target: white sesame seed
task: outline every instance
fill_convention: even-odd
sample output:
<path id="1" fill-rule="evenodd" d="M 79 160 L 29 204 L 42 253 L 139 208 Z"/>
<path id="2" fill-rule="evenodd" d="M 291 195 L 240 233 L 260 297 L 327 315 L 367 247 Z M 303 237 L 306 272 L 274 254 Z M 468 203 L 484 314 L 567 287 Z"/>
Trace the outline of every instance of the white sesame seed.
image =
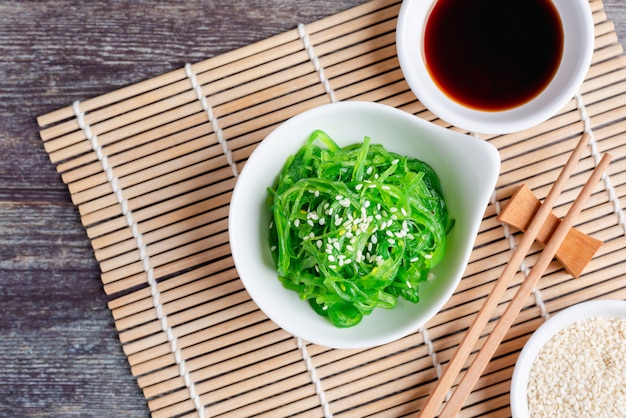
<path id="1" fill-rule="evenodd" d="M 390 230 L 386 230 L 386 235 L 390 237 L 393 237 L 394 235 L 394 233 Z"/>
<path id="2" fill-rule="evenodd" d="M 375 244 L 379 241 L 378 240 L 376 235 L 372 235 L 371 238 L 371 243 Z"/>
<path id="3" fill-rule="evenodd" d="M 408 217 L 408 214 L 405 208 L 403 208 L 405 207 L 401 208 L 401 211 L 402 215 L 406 217 L 407 215 Z"/>
<path id="4" fill-rule="evenodd" d="M 271 246 L 271 251 L 275 251 L 277 247 L 275 246 Z"/>
<path id="5" fill-rule="evenodd" d="M 410 259 L 410 262 L 413 263 L 417 262 L 419 259 L 418 257 L 414 257 Z"/>
<path id="6" fill-rule="evenodd" d="M 388 191 L 389 189 L 390 191 L 390 187 L 387 185 L 383 185 L 381 188 L 384 190 Z"/>
<path id="7" fill-rule="evenodd" d="M 394 239 L 390 238 L 387 240 L 389 244 L 394 245 L 396 241 Z"/>
<path id="8" fill-rule="evenodd" d="M 336 195 L 335 197 L 336 201 L 337 199 L 338 201 L 343 199 L 345 197 L 341 195 Z"/>
<path id="9" fill-rule="evenodd" d="M 310 219 L 308 219 L 307 222 L 308 225 L 312 227 L 314 226 L 314 222 Z"/>
<path id="10" fill-rule="evenodd" d="M 333 255 L 329 255 L 328 258 L 329 261 L 331 262 L 335 262 L 336 260 L 334 256 Z"/>
<path id="11" fill-rule="evenodd" d="M 319 197 L 320 193 L 319 190 L 315 190 L 315 194 L 314 192 L 315 197 Z"/>
<path id="12" fill-rule="evenodd" d="M 295 227 L 299 227 L 300 223 L 300 220 L 299 219 L 295 219 L 293 223 Z"/>
<path id="13" fill-rule="evenodd" d="M 373 167 L 369 166 L 366 170 L 366 174 L 369 175 L 371 175 L 373 171 Z"/>
<path id="14" fill-rule="evenodd" d="M 412 287 L 411 283 L 407 280 L 405 282 L 406 286 L 410 289 L 412 289 Z"/>
<path id="15" fill-rule="evenodd" d="M 325 218 L 320 218 L 319 221 L 319 225 L 322 225 L 322 227 L 325 223 Z"/>
<path id="16" fill-rule="evenodd" d="M 321 248 L 323 244 L 321 240 L 317 240 L 316 243 L 317 248 L 320 249 L 321 249 Z"/>
<path id="17" fill-rule="evenodd" d="M 358 191 L 362 189 L 363 188 L 363 184 L 361 183 L 360 183 L 355 186 L 355 190 Z"/>
<path id="18" fill-rule="evenodd" d="M 367 208 L 369 208 L 371 204 L 372 203 L 368 200 L 367 199 L 364 203 L 364 207 Z"/>

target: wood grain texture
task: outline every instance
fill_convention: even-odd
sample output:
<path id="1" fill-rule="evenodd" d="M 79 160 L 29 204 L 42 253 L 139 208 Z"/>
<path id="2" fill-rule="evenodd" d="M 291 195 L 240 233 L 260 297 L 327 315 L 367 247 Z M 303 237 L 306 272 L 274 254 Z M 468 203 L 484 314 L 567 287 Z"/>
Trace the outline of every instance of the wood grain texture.
<path id="1" fill-rule="evenodd" d="M 180 68 L 187 62 L 197 62 L 294 28 L 300 22 L 310 22 L 365 2 L 359 1 L 252 0 L 167 2 L 129 1 L 0 1 L 0 202 L 0 301 L 3 317 L 0 327 L 0 416 L 146 417 L 148 413 L 144 397 L 130 373 L 127 360 L 121 350 L 92 249 L 67 191 L 43 149 L 35 117 L 69 105 L 73 100 L 84 100 Z M 615 24 L 619 39 L 626 46 L 626 4 L 621 0 L 604 0 L 607 15 Z"/>

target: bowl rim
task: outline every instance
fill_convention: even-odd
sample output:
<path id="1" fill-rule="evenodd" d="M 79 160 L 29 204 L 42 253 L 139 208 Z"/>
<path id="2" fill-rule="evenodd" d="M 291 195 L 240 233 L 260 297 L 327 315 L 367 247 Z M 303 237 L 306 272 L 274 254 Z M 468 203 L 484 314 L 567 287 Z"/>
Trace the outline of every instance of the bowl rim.
<path id="1" fill-rule="evenodd" d="M 473 242 L 477 234 L 484 210 L 488 203 L 499 174 L 500 162 L 498 150 L 492 145 L 479 139 L 437 126 L 409 113 L 393 107 L 375 102 L 353 101 L 344 101 L 315 107 L 286 120 L 265 137 L 250 156 L 237 181 L 231 199 L 229 217 L 229 235 L 232 254 L 239 276 L 254 302 L 272 320 L 287 332 L 313 343 L 333 348 L 363 348 L 377 346 L 400 338 L 416 330 L 440 310 L 456 289 L 466 267 L 473 247 Z M 234 220 L 245 198 L 241 198 L 250 181 L 250 170 L 258 169 L 265 152 L 272 152 L 273 143 L 285 132 L 304 121 L 329 114 L 332 120 L 338 114 L 342 114 L 341 124 L 346 117 L 340 112 L 364 113 L 370 116 L 374 114 L 392 118 L 397 124 L 402 119 L 405 123 L 424 131 L 429 130 L 467 141 L 469 147 L 476 147 L 481 149 L 476 158 L 481 161 L 480 170 L 491 170 L 485 181 L 484 192 L 478 194 L 480 219 L 472 220 L 475 224 L 468 226 L 472 236 L 467 239 L 472 243 L 462 247 L 462 263 L 455 261 L 454 265 L 458 264 L 462 267 L 452 285 L 445 289 L 445 296 L 418 322 L 412 321 L 407 325 L 394 330 L 385 328 L 385 338 L 374 336 L 351 341 L 349 333 L 343 334 L 349 336 L 341 341 L 328 336 L 311 335 L 311 330 L 301 330 L 287 324 L 285 320 L 274 315 L 275 307 L 269 306 L 271 302 L 258 297 L 254 285 L 250 286 L 249 265 L 245 265 L 244 253 L 240 253 L 242 226 Z M 373 315 L 364 318 L 363 324 L 369 318 Z M 278 174 L 279 166 L 272 178 Z M 462 236 L 463 244 L 467 237 Z M 438 142 L 442 140 L 438 135 Z M 295 292 L 289 291 L 297 297 Z"/>
<path id="2" fill-rule="evenodd" d="M 511 413 L 514 418 L 524 418 L 529 416 L 526 388 L 528 384 L 529 376 L 533 363 L 546 343 L 561 330 L 578 321 L 599 317 L 622 318 L 626 319 L 626 301 L 617 299 L 597 299 L 578 303 L 562 310 L 552 316 L 538 328 L 533 333 L 522 349 L 515 364 L 511 381 L 510 398 Z"/>
<path id="3" fill-rule="evenodd" d="M 423 61 L 421 43 L 424 25 L 416 24 L 426 9 L 426 19 L 436 0 L 421 2 L 403 0 L 399 13 L 396 28 L 396 39 L 397 53 L 401 69 L 408 85 L 421 102 L 437 116 L 446 122 L 468 131 L 487 134 L 504 134 L 520 131 L 536 125 L 550 118 L 566 105 L 574 96 L 582 84 L 590 66 L 594 50 L 594 25 L 592 13 L 587 0 L 552 0 L 563 18 L 563 8 L 567 8 L 569 19 L 563 22 L 564 28 L 564 56 L 557 72 L 550 84 L 534 99 L 516 108 L 500 111 L 483 111 L 465 107 L 442 93 L 431 79 Z M 576 65 L 570 66 L 573 61 Z"/>

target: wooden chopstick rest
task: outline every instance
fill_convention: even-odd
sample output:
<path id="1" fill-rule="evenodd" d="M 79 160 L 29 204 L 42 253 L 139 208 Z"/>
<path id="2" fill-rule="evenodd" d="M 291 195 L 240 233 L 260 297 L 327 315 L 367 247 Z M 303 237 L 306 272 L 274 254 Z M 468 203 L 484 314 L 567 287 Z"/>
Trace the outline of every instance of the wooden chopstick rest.
<path id="1" fill-rule="evenodd" d="M 603 242 L 585 234 L 572 227 L 568 232 L 566 238 L 557 251 L 556 256 L 568 273 L 575 277 L 579 277 L 583 270 L 593 257 Z M 507 205 L 497 218 L 501 222 L 525 232 L 542 204 L 539 200 L 526 185 L 522 185 L 515 192 Z M 560 219 L 551 212 L 537 235 L 536 240 L 545 245 L 552 236 L 554 232 L 561 223 Z"/>

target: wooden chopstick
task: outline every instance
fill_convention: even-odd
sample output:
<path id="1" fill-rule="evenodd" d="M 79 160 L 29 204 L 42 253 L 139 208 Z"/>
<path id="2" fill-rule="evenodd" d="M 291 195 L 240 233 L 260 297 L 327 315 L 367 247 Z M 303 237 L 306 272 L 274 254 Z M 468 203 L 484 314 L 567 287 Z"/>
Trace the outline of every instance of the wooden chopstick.
<path id="1" fill-rule="evenodd" d="M 467 397 L 482 373 L 531 294 L 537 283 L 549 265 L 583 207 L 611 160 L 610 154 L 605 154 L 592 173 L 561 223 L 557 228 L 526 279 L 525 279 L 475 358 L 441 413 L 439 418 L 455 417 L 462 407 Z"/>
<path id="2" fill-rule="evenodd" d="M 504 294 L 539 232 L 543 224 L 551 212 L 560 194 L 573 171 L 576 164 L 580 159 L 584 150 L 590 141 L 589 135 L 584 133 L 576 146 L 528 228 L 506 266 L 468 330 L 464 338 L 443 372 L 420 412 L 419 416 L 426 418 L 434 417 L 449 391 L 480 336 Z"/>

